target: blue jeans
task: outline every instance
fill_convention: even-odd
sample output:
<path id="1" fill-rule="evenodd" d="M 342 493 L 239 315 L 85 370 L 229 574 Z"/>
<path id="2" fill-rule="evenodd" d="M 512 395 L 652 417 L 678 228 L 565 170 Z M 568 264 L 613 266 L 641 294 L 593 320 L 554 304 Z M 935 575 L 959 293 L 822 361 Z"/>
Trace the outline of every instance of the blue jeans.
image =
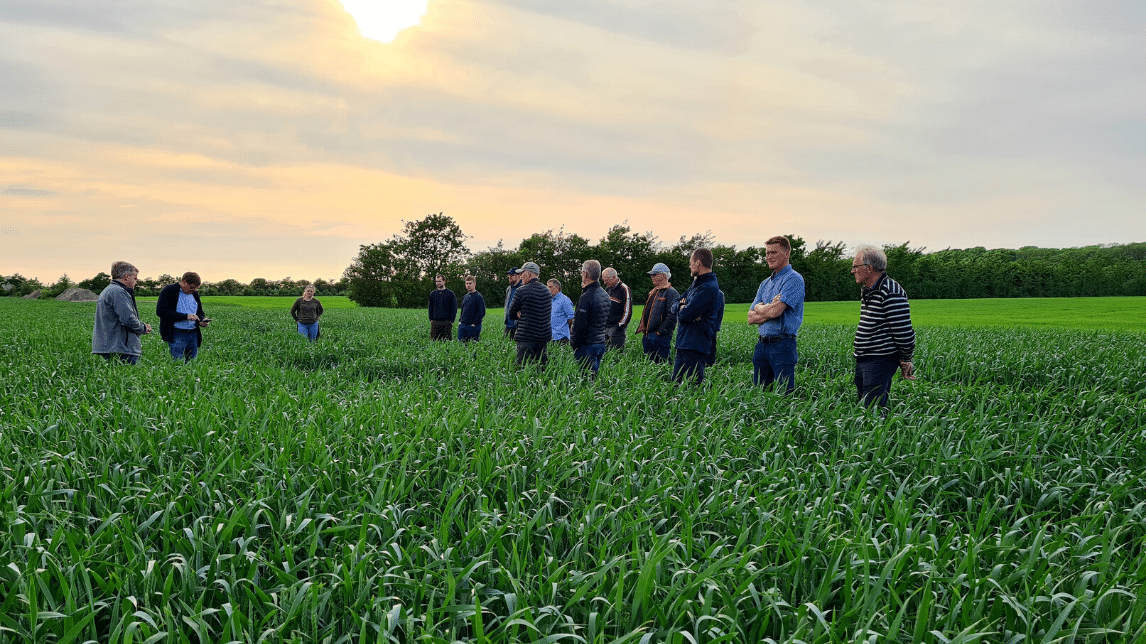
<path id="1" fill-rule="evenodd" d="M 642 336 L 642 346 L 645 354 L 653 363 L 661 363 L 668 360 L 671 347 L 671 338 L 668 336 L 658 336 L 654 332 L 646 335 Z"/>
<path id="2" fill-rule="evenodd" d="M 870 406 L 873 402 L 882 407 L 886 407 L 893 377 L 899 366 L 898 356 L 872 356 L 856 358 L 855 383 L 859 400 L 864 406 Z"/>
<path id="3" fill-rule="evenodd" d="M 309 324 L 305 324 L 301 322 L 297 322 L 298 333 L 306 337 L 311 341 L 315 341 L 318 338 L 319 324 L 317 321 Z"/>
<path id="4" fill-rule="evenodd" d="M 678 383 L 682 382 L 686 378 L 692 378 L 696 384 L 702 383 L 704 379 L 706 366 L 707 352 L 688 350 L 683 350 L 678 348 L 676 351 L 676 357 L 673 370 L 673 380 Z"/>
<path id="5" fill-rule="evenodd" d="M 593 344 L 591 345 L 582 345 L 574 349 L 574 358 L 580 363 L 583 370 L 591 370 L 594 375 L 598 372 L 601 359 L 605 352 L 607 344 Z"/>
<path id="6" fill-rule="evenodd" d="M 462 342 L 475 341 L 480 341 L 481 325 L 474 325 L 459 323 L 457 333 L 457 339 Z"/>
<path id="7" fill-rule="evenodd" d="M 198 350 L 198 336 L 196 330 L 174 329 L 174 335 L 172 341 L 169 346 L 172 357 L 177 360 L 182 359 L 186 361 L 192 360 L 197 356 Z"/>
<path id="8" fill-rule="evenodd" d="M 779 387 L 785 387 L 788 394 L 792 393 L 795 386 L 794 371 L 798 359 L 797 350 L 797 343 L 793 337 L 772 342 L 757 341 L 753 357 L 753 384 L 768 387 L 779 380 Z"/>

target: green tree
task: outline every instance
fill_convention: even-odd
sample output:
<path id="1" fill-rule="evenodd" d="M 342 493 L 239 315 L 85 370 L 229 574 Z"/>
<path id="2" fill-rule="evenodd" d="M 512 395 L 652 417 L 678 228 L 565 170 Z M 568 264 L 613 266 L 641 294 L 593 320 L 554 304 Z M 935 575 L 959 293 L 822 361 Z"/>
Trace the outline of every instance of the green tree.
<path id="1" fill-rule="evenodd" d="M 641 275 L 648 271 L 655 262 L 654 258 L 662 249 L 655 235 L 650 232 L 644 234 L 634 233 L 626 223 L 614 225 L 592 250 L 592 256 L 600 261 L 603 267 L 614 267 L 631 288 L 640 288 L 644 283 L 635 285 Z"/>
<path id="2" fill-rule="evenodd" d="M 103 272 L 99 272 L 93 277 L 79 282 L 77 286 L 97 293 L 101 292 L 105 288 L 109 285 L 111 278 L 109 274 Z"/>
<path id="3" fill-rule="evenodd" d="M 416 307 L 424 305 L 426 293 L 432 288 L 433 277 L 440 273 L 457 282 L 469 252 L 464 242 L 467 237 L 452 218 L 438 212 L 418 221 L 405 222 L 403 233 L 394 235 L 389 241 L 360 246 L 359 254 L 344 273 L 350 299 L 361 306 L 402 307 Z"/>
<path id="4" fill-rule="evenodd" d="M 518 253 L 524 261 L 535 261 L 542 270 L 541 279 L 543 281 L 554 278 L 570 283 L 576 275 L 576 283 L 580 284 L 580 269 L 582 262 L 594 257 L 588 240 L 575 234 L 566 234 L 563 227 L 557 231 L 549 230 L 542 233 L 536 233 L 521 242 Z"/>

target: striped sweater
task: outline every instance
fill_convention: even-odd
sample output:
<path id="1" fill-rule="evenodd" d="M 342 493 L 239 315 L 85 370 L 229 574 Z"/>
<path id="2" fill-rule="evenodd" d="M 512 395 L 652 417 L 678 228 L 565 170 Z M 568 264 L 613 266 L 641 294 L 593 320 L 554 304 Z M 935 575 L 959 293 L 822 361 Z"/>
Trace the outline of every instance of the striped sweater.
<path id="1" fill-rule="evenodd" d="M 906 294 L 902 287 L 884 273 L 871 288 L 863 287 L 861 293 L 861 315 L 854 342 L 854 357 L 887 356 L 896 356 L 902 361 L 911 361 L 915 346 L 915 333 L 911 323 L 909 305 Z"/>

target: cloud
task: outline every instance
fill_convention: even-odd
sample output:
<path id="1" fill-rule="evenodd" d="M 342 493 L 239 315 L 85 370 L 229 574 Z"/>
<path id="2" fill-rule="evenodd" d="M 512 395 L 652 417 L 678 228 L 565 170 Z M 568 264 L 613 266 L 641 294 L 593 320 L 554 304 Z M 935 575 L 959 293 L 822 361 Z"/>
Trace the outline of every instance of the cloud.
<path id="1" fill-rule="evenodd" d="M 712 229 L 721 243 L 758 244 L 778 229 L 815 238 L 877 242 L 910 239 L 922 245 L 1057 245 L 1142 239 L 1145 92 L 1139 80 L 1146 9 L 1124 3 L 967 2 L 942 4 L 899 1 L 801 4 L 734 0 L 596 0 L 546 4 L 517 0 L 432 0 L 422 22 L 387 45 L 361 38 L 352 19 L 335 0 L 264 2 L 182 1 L 0 2 L 0 122 L 4 217 L 19 220 L 25 247 L 61 247 L 59 226 L 87 235 L 103 234 L 108 217 L 136 211 L 151 232 L 126 235 L 134 244 L 174 243 L 166 224 L 209 221 L 228 262 L 237 256 L 282 267 L 272 247 L 320 237 L 326 276 L 338 273 L 359 244 L 385 239 L 407 221 L 441 210 L 458 218 L 478 249 L 503 237 L 511 245 L 532 232 L 561 226 L 595 240 L 619 220 L 667 239 Z M 92 252 L 68 241 L 60 262 Z"/>

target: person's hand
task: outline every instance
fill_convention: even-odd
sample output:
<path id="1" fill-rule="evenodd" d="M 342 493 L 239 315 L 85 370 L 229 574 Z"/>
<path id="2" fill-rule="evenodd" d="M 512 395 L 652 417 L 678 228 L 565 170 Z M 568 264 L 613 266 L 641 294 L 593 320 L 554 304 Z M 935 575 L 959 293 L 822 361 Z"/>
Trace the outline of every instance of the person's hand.
<path id="1" fill-rule="evenodd" d="M 152 332 L 152 328 L 150 324 L 145 323 L 145 328 L 144 335 L 150 334 Z"/>
<path id="2" fill-rule="evenodd" d="M 191 321 L 195 321 L 198 322 L 199 318 L 196 314 L 190 313 L 188 314 L 187 315 L 187 320 Z"/>
<path id="3" fill-rule="evenodd" d="M 915 380 L 914 369 L 913 365 L 911 361 L 900 361 L 900 367 L 902 375 L 905 380 Z"/>

